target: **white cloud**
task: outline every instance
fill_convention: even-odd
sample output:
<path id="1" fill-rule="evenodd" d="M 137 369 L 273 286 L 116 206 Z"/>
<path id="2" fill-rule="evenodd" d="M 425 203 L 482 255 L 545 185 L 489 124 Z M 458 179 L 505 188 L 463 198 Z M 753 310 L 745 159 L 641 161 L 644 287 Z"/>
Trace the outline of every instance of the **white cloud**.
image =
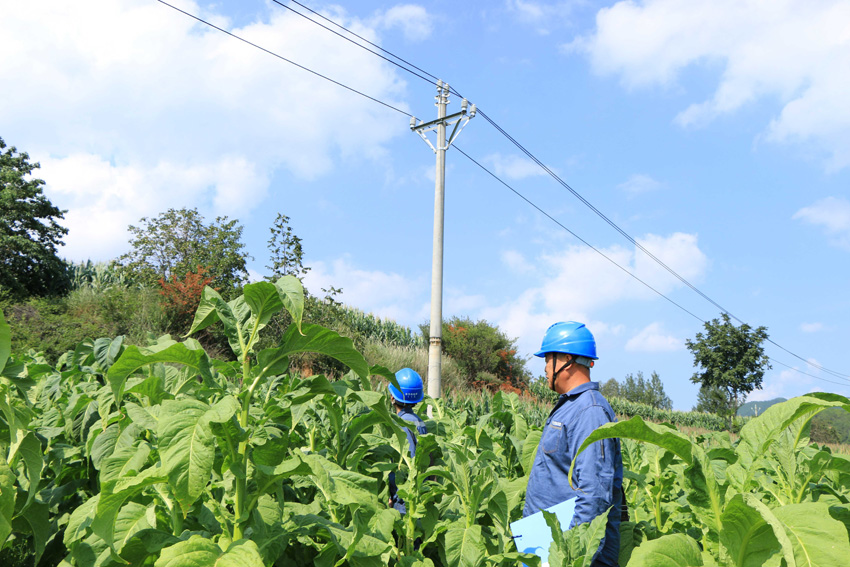
<path id="1" fill-rule="evenodd" d="M 127 220 L 200 200 L 201 209 L 230 216 L 252 209 L 265 195 L 269 180 L 278 167 L 306 180 L 328 173 L 338 159 L 382 159 L 387 143 L 400 134 L 395 113 L 199 23 L 160 4 L 139 0 L 94 0 L 78 4 L 57 1 L 5 5 L 0 23 L 4 54 L 0 61 L 0 76 L 16 78 L 4 84 L 0 118 L 7 142 L 27 151 L 45 167 L 36 174 L 47 181 L 46 194 L 60 206 L 73 210 L 65 253 L 77 260 L 98 252 L 103 260 L 120 251 Z M 404 109 L 405 84 L 392 67 L 364 51 L 355 49 L 303 19 L 283 10 L 271 10 L 265 18 L 232 30 L 236 34 L 357 89 Z M 384 13 L 383 26 L 425 21 L 426 14 L 409 7 Z M 372 41 L 379 41 L 377 29 L 341 13 L 337 19 Z M 177 5 L 231 30 L 227 19 L 185 0 Z"/>
<path id="2" fill-rule="evenodd" d="M 517 17 L 520 22 L 535 27 L 537 32 L 543 35 L 550 33 L 553 27 L 567 23 L 569 18 L 572 13 L 577 2 L 557 2 L 551 3 L 528 0 L 506 0 L 505 4 L 508 12 Z"/>
<path id="3" fill-rule="evenodd" d="M 313 294 L 322 295 L 321 290 L 328 289 L 332 286 L 343 290 L 337 300 L 378 316 L 392 319 L 402 324 L 414 326 L 428 316 L 430 304 L 421 302 L 423 297 L 427 299 L 430 282 L 420 279 L 411 279 L 399 274 L 377 270 L 371 271 L 355 266 L 348 257 L 342 257 L 328 264 L 324 262 L 311 262 L 311 270 L 304 276 L 304 285 Z"/>
<path id="4" fill-rule="evenodd" d="M 395 28 L 400 28 L 404 34 L 407 40 L 419 42 L 425 40 L 431 35 L 433 28 L 433 19 L 422 6 L 409 4 L 406 4 L 393 7 L 378 16 L 374 21 L 376 27 L 388 29 Z"/>
<path id="5" fill-rule="evenodd" d="M 827 197 L 799 210 L 793 215 L 793 219 L 800 220 L 816 226 L 821 226 L 832 239 L 832 244 L 850 249 L 850 201 L 841 198 Z"/>
<path id="6" fill-rule="evenodd" d="M 514 274 L 526 274 L 533 273 L 535 269 L 534 265 L 527 260 L 522 254 L 514 250 L 507 250 L 502 252 L 501 258 L 504 265 L 510 269 Z"/>
<path id="7" fill-rule="evenodd" d="M 850 105 L 846 95 L 850 86 L 850 33 L 846 24 L 850 19 L 850 4 L 841 0 L 765 2 L 757 0 L 627 0 L 597 12 L 595 32 L 566 45 L 565 50 L 587 53 L 595 70 L 601 74 L 619 76 L 626 87 L 672 86 L 685 68 L 693 66 L 720 67 L 722 71 L 716 90 L 709 100 L 697 102 L 680 112 L 676 120 L 684 126 L 701 124 L 760 99 L 778 99 L 783 108 L 765 129 L 765 138 L 777 142 L 812 142 L 827 153 L 827 167 L 833 169 L 850 166 Z"/>
<path id="8" fill-rule="evenodd" d="M 657 190 L 661 185 L 660 183 L 651 177 L 643 174 L 634 174 L 626 181 L 618 186 L 619 189 L 625 192 L 630 196 L 636 196 Z"/>
<path id="9" fill-rule="evenodd" d="M 548 174 L 541 167 L 529 159 L 516 155 L 510 155 L 504 156 L 497 153 L 485 157 L 482 161 L 492 164 L 493 169 L 497 176 L 514 180 L 518 180 L 536 176 L 543 176 Z"/>
<path id="10" fill-rule="evenodd" d="M 823 330 L 824 326 L 822 323 L 816 322 L 814 323 L 802 323 L 800 327 L 803 332 L 808 333 L 814 333 Z"/>
<path id="11" fill-rule="evenodd" d="M 547 253 L 533 260 L 535 282 L 517 297 L 499 305 L 492 305 L 482 310 L 481 315 L 488 320 L 496 323 L 511 336 L 520 337 L 519 345 L 522 352 L 531 352 L 536 349 L 541 333 L 555 321 L 576 320 L 585 322 L 598 338 L 620 334 L 624 329 L 596 320 L 593 314 L 602 308 L 627 300 L 645 301 L 659 297 L 591 249 L 574 245 L 557 253 Z M 692 283 L 700 281 L 708 266 L 708 260 L 698 246 L 696 235 L 676 233 L 667 237 L 648 235 L 638 241 L 657 257 Z M 666 294 L 683 285 L 642 253 L 617 246 L 600 250 L 620 265 L 634 272 L 644 281 L 659 291 Z M 533 265 L 520 255 L 514 254 L 511 260 L 514 264 Z"/>
<path id="12" fill-rule="evenodd" d="M 631 352 L 670 352 L 681 350 L 684 344 L 683 340 L 665 333 L 661 323 L 655 322 L 647 326 L 637 334 L 627 341 L 625 346 L 625 350 Z"/>

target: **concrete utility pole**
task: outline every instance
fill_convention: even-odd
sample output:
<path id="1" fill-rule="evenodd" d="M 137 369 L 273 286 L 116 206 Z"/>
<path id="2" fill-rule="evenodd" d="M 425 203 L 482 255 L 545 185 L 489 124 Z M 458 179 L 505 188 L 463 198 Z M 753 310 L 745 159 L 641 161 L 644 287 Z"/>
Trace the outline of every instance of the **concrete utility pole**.
<path id="1" fill-rule="evenodd" d="M 437 80 L 436 105 L 438 109 L 438 119 L 428 122 L 418 121 L 415 117 L 411 117 L 410 126 L 411 130 L 419 134 L 422 138 L 436 154 L 436 172 L 432 272 L 429 364 L 427 380 L 428 386 L 428 396 L 438 399 L 441 395 L 441 338 L 442 324 L 443 234 L 445 182 L 445 155 L 447 150 L 476 112 L 474 103 L 470 108 L 467 100 L 463 98 L 460 112 L 447 116 L 446 108 L 449 103 L 449 85 Z M 437 143 L 436 148 L 429 140 L 426 133 L 433 130 L 437 131 Z M 446 127 L 454 125 L 451 135 L 446 138 Z"/>

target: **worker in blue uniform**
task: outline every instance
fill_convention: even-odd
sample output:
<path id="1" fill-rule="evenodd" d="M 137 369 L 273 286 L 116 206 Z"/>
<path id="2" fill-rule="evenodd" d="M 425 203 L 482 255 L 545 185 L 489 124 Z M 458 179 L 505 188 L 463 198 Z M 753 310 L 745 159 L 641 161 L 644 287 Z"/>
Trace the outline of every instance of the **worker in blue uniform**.
<path id="1" fill-rule="evenodd" d="M 559 395 L 558 401 L 547 418 L 529 477 L 523 516 L 528 516 L 572 498 L 576 498 L 575 512 L 569 528 L 588 522 L 609 510 L 605 535 L 593 559 L 592 567 L 617 567 L 619 552 L 619 527 L 621 519 L 623 469 L 619 439 L 605 439 L 591 445 L 577 457 L 570 487 L 569 470 L 579 448 L 588 436 L 599 426 L 617 420 L 613 410 L 599 390 L 599 383 L 590 381 L 590 371 L 597 359 L 595 339 L 583 323 L 572 322 L 557 322 L 546 331 L 541 348 L 535 355 L 545 358 L 548 386 Z"/>
<path id="2" fill-rule="evenodd" d="M 403 368 L 394 374 L 399 387 L 390 384 L 388 388 L 391 396 L 394 409 L 400 418 L 410 423 L 417 433 L 413 433 L 410 428 L 405 428 L 411 459 L 415 456 L 417 441 L 415 434 L 427 434 L 425 423 L 413 410 L 415 405 L 422 401 L 424 397 L 424 387 L 422 379 L 418 373 L 409 368 Z M 389 476 L 389 506 L 403 514 L 407 512 L 403 501 L 397 494 L 397 487 L 395 481 L 395 472 L 391 472 Z"/>

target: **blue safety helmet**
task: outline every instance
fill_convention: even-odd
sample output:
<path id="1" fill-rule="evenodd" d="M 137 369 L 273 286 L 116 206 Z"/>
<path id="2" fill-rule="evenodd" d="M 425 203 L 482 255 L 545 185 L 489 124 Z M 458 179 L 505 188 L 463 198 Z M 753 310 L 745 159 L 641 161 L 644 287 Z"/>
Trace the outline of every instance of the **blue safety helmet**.
<path id="1" fill-rule="evenodd" d="M 422 378 L 417 372 L 409 368 L 404 368 L 395 373 L 396 379 L 400 387 L 400 390 L 390 383 L 388 388 L 392 396 L 398 403 L 405 404 L 415 404 L 421 402 L 424 397 L 424 390 Z"/>
<path id="2" fill-rule="evenodd" d="M 544 357 L 546 353 L 552 352 L 569 354 L 594 360 L 599 359 L 596 355 L 596 345 L 594 337 L 584 324 L 570 321 L 556 323 L 550 326 L 544 336 L 540 350 L 534 354 L 538 357 Z"/>

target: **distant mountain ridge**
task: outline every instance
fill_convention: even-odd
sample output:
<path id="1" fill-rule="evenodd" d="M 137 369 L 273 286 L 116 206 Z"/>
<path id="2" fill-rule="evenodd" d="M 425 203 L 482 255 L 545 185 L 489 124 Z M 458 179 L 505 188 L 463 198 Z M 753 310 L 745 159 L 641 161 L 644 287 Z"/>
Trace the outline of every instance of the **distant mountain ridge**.
<path id="1" fill-rule="evenodd" d="M 753 417 L 763 414 L 765 410 L 771 406 L 788 400 L 785 398 L 779 397 L 769 400 L 747 402 L 740 406 L 737 413 L 738 416 Z"/>

